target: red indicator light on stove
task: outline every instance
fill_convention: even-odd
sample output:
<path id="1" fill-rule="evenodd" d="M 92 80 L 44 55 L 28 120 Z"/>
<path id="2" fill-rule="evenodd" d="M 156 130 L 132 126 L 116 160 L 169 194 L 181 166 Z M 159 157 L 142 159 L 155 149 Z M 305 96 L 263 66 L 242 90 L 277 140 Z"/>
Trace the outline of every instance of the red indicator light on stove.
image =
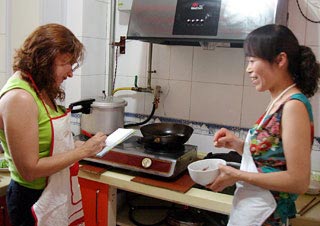
<path id="1" fill-rule="evenodd" d="M 192 7 L 199 7 L 199 3 L 195 2 L 193 4 L 192 2 Z"/>
<path id="2" fill-rule="evenodd" d="M 204 4 L 200 4 L 197 2 L 193 2 L 191 5 L 190 9 L 193 10 L 203 10 L 204 6 Z"/>

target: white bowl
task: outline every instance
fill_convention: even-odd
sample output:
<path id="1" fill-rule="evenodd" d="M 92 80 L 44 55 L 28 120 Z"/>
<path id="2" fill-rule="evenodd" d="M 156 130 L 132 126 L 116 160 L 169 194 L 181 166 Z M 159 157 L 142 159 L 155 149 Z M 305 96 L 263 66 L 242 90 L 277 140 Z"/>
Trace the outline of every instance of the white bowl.
<path id="1" fill-rule="evenodd" d="M 219 164 L 221 164 L 226 165 L 226 161 L 222 159 L 202 159 L 204 160 L 199 160 L 189 164 L 188 167 L 189 174 L 191 178 L 194 182 L 203 186 L 205 186 L 211 183 L 216 179 L 220 172 L 219 169 Z"/>

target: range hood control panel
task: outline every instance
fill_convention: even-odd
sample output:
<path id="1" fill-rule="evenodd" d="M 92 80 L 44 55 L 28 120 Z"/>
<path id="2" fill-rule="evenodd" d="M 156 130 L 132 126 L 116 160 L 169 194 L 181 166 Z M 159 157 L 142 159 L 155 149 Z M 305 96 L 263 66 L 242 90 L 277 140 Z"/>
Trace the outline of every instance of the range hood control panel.
<path id="1" fill-rule="evenodd" d="M 127 39 L 134 39 L 154 43 L 176 45 L 191 45 L 198 46 L 208 42 L 230 43 L 230 47 L 242 47 L 243 42 L 249 33 L 253 30 L 264 25 L 273 23 L 287 25 L 288 0 L 133 0 L 130 16 L 127 34 Z"/>
<path id="2" fill-rule="evenodd" d="M 178 0 L 176 10 L 173 31 L 173 35 L 192 35 L 211 36 L 215 36 L 217 35 L 219 19 L 220 15 L 221 4 L 221 0 L 200 0 L 196 1 L 190 0 Z"/>

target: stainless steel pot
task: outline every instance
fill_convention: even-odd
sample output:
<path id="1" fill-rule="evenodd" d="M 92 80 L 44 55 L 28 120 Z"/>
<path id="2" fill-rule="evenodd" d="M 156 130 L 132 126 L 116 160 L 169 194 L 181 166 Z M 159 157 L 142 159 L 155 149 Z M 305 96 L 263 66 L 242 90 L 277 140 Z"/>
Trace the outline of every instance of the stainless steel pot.
<path id="1" fill-rule="evenodd" d="M 124 124 L 124 110 L 126 105 L 127 107 L 127 102 L 123 99 L 111 96 L 105 98 L 87 99 L 83 100 L 73 103 L 71 103 L 69 107 L 72 113 L 81 113 L 80 124 L 80 128 L 83 133 L 94 134 L 100 131 L 105 133 L 108 135 L 115 131 L 115 130 L 119 128 L 123 128 Z M 74 108 L 77 106 L 81 106 L 81 108 Z"/>

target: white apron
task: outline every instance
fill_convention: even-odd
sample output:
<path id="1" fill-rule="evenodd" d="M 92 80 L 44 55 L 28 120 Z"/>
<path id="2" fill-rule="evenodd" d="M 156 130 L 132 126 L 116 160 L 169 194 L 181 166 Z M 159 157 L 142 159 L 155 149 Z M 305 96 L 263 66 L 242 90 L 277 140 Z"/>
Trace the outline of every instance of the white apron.
<path id="1" fill-rule="evenodd" d="M 64 169 L 52 175 L 48 178 L 47 185 L 38 201 L 33 205 L 32 209 L 36 224 L 36 226 L 67 226 L 84 225 L 84 215 L 82 205 L 82 201 L 78 179 L 79 164 L 76 163 L 71 166 Z M 74 148 L 74 142 L 70 126 L 70 117 L 71 113 L 69 109 L 66 114 L 56 118 L 50 118 L 52 129 L 52 142 L 50 155 L 54 155 Z"/>
<path id="2" fill-rule="evenodd" d="M 276 202 L 270 191 L 244 182 L 238 182 L 233 201 L 233 207 L 231 211 L 228 226 L 258 226 L 262 225 L 265 221 L 274 211 L 276 207 Z M 245 143 L 242 158 L 240 170 L 258 173 L 258 172 L 250 152 L 250 134 L 248 133 Z"/>
<path id="3" fill-rule="evenodd" d="M 277 205 L 275 200 L 273 196 L 270 191 L 257 186 L 252 185 L 242 181 L 237 183 L 237 188 L 234 194 L 233 205 L 230 215 L 229 221 L 227 226 L 261 226 L 265 221 L 275 210 Z M 249 130 L 246 138 L 244 146 L 240 170 L 251 172 L 258 173 L 258 171 L 252 157 L 250 150 L 250 141 L 251 135 Z M 264 117 L 261 121 L 258 127 L 260 127 L 272 108 L 275 103 L 290 89 L 296 85 L 293 84 L 283 91 L 268 107 L 266 113 Z"/>

